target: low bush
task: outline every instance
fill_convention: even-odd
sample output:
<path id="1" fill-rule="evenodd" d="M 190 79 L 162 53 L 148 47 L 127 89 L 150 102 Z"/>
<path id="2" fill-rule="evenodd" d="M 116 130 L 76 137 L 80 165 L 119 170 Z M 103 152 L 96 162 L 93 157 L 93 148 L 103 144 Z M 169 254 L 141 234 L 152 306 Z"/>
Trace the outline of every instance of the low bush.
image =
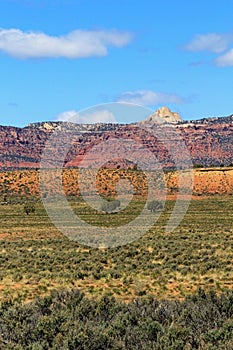
<path id="1" fill-rule="evenodd" d="M 120 201 L 118 200 L 111 200 L 109 201 L 105 201 L 102 206 L 101 209 L 103 211 L 107 213 L 115 211 L 116 209 L 120 207 Z"/>
<path id="2" fill-rule="evenodd" d="M 88 298 L 78 290 L 74 289 L 70 291 L 65 290 L 54 292 L 49 296 L 40 298 L 29 304 L 25 305 L 11 301 L 3 302 L 0 308 L 0 349 L 21 349 L 25 350 L 38 349 L 51 349 L 102 350 L 109 349 L 122 350 L 126 349 L 131 350 L 142 349 L 146 350 L 213 349 L 233 349 L 233 292 L 231 291 L 218 296 L 213 292 L 206 293 L 200 289 L 195 295 L 187 297 L 184 301 L 170 301 L 166 300 L 160 301 L 153 297 L 136 299 L 128 304 L 117 301 L 114 297 L 105 295 L 99 300 Z"/>

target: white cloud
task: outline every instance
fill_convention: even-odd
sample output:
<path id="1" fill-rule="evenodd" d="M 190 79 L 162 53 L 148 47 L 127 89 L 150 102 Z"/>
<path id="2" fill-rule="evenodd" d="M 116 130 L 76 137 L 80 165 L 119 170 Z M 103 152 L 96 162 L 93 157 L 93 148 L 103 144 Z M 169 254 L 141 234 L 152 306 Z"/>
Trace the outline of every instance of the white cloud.
<path id="1" fill-rule="evenodd" d="M 58 115 L 57 116 L 55 120 L 58 121 L 64 121 L 64 122 L 68 121 L 73 118 L 77 117 L 78 119 L 79 113 L 74 110 L 71 110 L 63 112 Z"/>
<path id="2" fill-rule="evenodd" d="M 191 42 L 187 44 L 184 48 L 189 51 L 203 51 L 205 50 L 217 54 L 221 54 L 213 61 L 216 66 L 222 67 L 233 66 L 233 48 L 229 48 L 233 43 L 233 33 L 224 34 L 212 33 L 208 33 L 210 34 L 196 35 L 195 37 Z"/>
<path id="3" fill-rule="evenodd" d="M 60 57 L 70 58 L 71 59 L 95 56 L 102 56 L 107 55 L 109 46 L 122 47 L 128 44 L 132 40 L 132 35 L 127 32 L 120 32 L 116 30 L 104 31 L 94 31 L 76 30 L 63 36 L 50 36 L 42 32 L 24 32 L 18 29 L 0 29 L 0 51 L 10 55 L 21 59 L 26 58 Z"/>
<path id="4" fill-rule="evenodd" d="M 184 47 L 186 50 L 191 51 L 204 51 L 206 50 L 215 53 L 220 53 L 227 49 L 228 45 L 233 41 L 233 37 L 232 35 L 224 34 L 213 33 L 209 33 L 209 34 L 196 35 L 193 40 Z"/>
<path id="5" fill-rule="evenodd" d="M 118 102 L 124 102 L 136 104 L 146 106 L 152 106 L 158 104 L 162 104 L 173 103 L 177 104 L 182 103 L 184 102 L 183 98 L 175 94 L 164 93 L 151 91 L 149 90 L 140 90 L 136 91 L 127 91 L 121 94 L 118 98 Z"/>
<path id="6" fill-rule="evenodd" d="M 215 60 L 215 64 L 221 67 L 232 66 L 233 66 L 233 49 L 230 50 L 224 54 L 220 56 Z"/>
<path id="7" fill-rule="evenodd" d="M 66 111 L 58 115 L 56 118 L 57 121 L 72 122 L 79 124 L 84 124 L 105 123 L 116 123 L 116 119 L 113 113 L 107 110 L 101 110 L 89 113 L 88 112 L 84 113 L 81 113 L 81 114 L 74 110 L 69 110 L 71 111 Z"/>

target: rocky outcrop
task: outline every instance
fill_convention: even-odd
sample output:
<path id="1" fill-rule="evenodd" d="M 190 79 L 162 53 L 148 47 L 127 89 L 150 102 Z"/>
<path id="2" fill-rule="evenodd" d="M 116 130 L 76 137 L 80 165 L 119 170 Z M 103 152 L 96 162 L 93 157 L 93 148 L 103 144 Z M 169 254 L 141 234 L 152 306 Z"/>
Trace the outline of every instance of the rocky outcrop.
<path id="1" fill-rule="evenodd" d="M 141 123 L 146 124 L 144 123 L 151 124 L 156 124 L 154 123 L 163 124 L 176 124 L 183 121 L 182 120 L 182 119 L 178 113 L 174 112 L 172 112 L 169 108 L 164 106 L 165 107 L 162 107 L 156 111 L 151 115 L 144 121 Z"/>

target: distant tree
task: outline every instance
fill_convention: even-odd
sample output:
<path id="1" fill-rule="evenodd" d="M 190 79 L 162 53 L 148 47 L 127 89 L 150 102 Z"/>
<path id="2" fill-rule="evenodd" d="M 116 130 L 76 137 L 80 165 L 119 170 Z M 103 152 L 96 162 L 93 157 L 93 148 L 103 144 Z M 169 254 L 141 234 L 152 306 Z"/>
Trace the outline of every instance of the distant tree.
<path id="1" fill-rule="evenodd" d="M 4 205 L 8 204 L 8 200 L 6 195 L 3 196 L 3 200 L 2 204 Z"/>
<path id="2" fill-rule="evenodd" d="M 35 212 L 35 207 L 34 203 L 26 203 L 24 206 L 24 213 L 26 213 L 28 215 Z"/>
<path id="3" fill-rule="evenodd" d="M 162 203 L 160 201 L 154 200 L 152 201 L 150 201 L 147 205 L 147 209 L 151 211 L 152 212 L 160 211 L 163 207 Z"/>
<path id="4" fill-rule="evenodd" d="M 101 209 L 103 211 L 107 213 L 115 211 L 119 206 L 120 208 L 120 201 L 118 200 L 111 200 L 109 201 L 105 201 L 102 206 Z"/>

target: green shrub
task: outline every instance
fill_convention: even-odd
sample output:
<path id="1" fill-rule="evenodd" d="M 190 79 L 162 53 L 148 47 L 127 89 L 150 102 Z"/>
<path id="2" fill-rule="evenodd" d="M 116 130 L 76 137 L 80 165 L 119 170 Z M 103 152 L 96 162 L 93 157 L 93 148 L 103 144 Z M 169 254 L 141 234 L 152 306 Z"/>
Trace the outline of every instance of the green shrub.
<path id="1" fill-rule="evenodd" d="M 154 201 L 150 201 L 147 205 L 147 209 L 151 211 L 152 212 L 154 212 L 162 210 L 163 206 L 161 202 L 156 200 L 152 200 Z"/>
<path id="2" fill-rule="evenodd" d="M 24 213 L 28 215 L 35 212 L 35 204 L 30 202 L 25 204 L 23 210 L 24 208 Z"/>
<path id="3" fill-rule="evenodd" d="M 118 208 L 120 207 L 120 201 L 118 200 L 112 200 L 108 201 L 105 201 L 101 207 L 101 210 L 107 213 L 113 212 Z"/>
<path id="4" fill-rule="evenodd" d="M 168 300 L 158 301 L 155 297 L 139 298 L 127 304 L 118 301 L 114 298 L 106 295 L 99 299 L 88 298 L 78 290 L 53 292 L 50 296 L 38 299 L 31 303 L 24 305 L 13 301 L 0 304 L 1 327 L 0 344 L 0 349 L 22 349 L 26 350 L 55 349 L 99 350 L 103 349 L 126 350 L 153 350 L 212 349 L 232 349 L 233 339 L 233 292 L 229 291 L 218 296 L 215 292 L 206 293 L 200 289 L 198 293 L 188 297 L 183 301 L 174 301 Z"/>

